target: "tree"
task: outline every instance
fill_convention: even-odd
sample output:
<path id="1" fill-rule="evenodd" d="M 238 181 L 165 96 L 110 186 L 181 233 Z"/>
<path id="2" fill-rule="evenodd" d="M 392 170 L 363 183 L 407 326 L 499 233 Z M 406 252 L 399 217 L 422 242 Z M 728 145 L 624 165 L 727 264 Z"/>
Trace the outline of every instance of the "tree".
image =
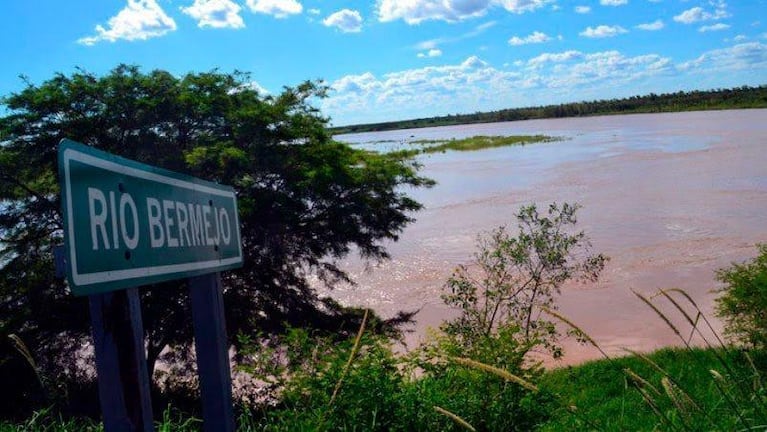
<path id="1" fill-rule="evenodd" d="M 234 186 L 238 196 L 245 262 L 243 268 L 223 275 L 228 334 L 273 334 L 287 325 L 308 326 L 342 333 L 353 332 L 359 322 L 330 300 L 319 298 L 308 279 L 311 274 L 328 284 L 349 278 L 337 265 L 338 259 L 356 251 L 366 259 L 386 259 L 383 240 L 395 240 L 421 205 L 403 193 L 404 187 L 431 186 L 431 181 L 417 174 L 418 165 L 411 161 L 360 151 L 332 140 L 326 128 L 328 121 L 311 103 L 326 95 L 326 86 L 310 81 L 276 95 L 261 95 L 252 85 L 248 73 L 191 73 L 180 77 L 158 70 L 145 73 L 135 66 L 120 65 L 103 77 L 79 70 L 69 75 L 59 74 L 37 86 L 27 81 L 24 89 L 1 100 L 6 109 L 0 121 L 0 335 L 3 339 L 0 364 L 16 357 L 5 341 L 13 332 L 29 345 L 44 371 L 71 376 L 82 372 L 77 359 L 88 336 L 87 300 L 72 297 L 65 283 L 53 276 L 52 247 L 62 241 L 62 228 L 56 158 L 58 142 L 64 137 L 139 161 Z M 183 358 L 191 343 L 190 317 L 183 281 L 173 281 L 141 291 L 150 372 L 165 347 Z"/>
<path id="2" fill-rule="evenodd" d="M 474 341 L 484 340 L 499 329 L 514 329 L 521 343 L 530 347 L 541 344 L 550 350 L 556 358 L 562 354 L 557 344 L 558 333 L 554 324 L 541 316 L 541 308 L 556 309 L 555 296 L 559 294 L 563 284 L 572 279 L 596 281 L 608 258 L 601 254 L 589 255 L 590 242 L 584 232 L 569 232 L 577 222 L 576 213 L 580 206 L 566 203 L 560 206 L 555 203 L 549 206 L 546 214 L 542 215 L 535 204 L 522 207 L 516 215 L 518 232 L 514 237 L 504 226 L 478 238 L 478 251 L 472 266 L 459 266 L 446 283 L 446 291 L 442 297 L 446 304 L 459 310 L 459 316 L 443 325 L 443 329 L 463 346 L 470 349 Z"/>
<path id="3" fill-rule="evenodd" d="M 767 244 L 759 244 L 758 248 L 759 254 L 754 258 L 741 264 L 733 263 L 730 267 L 718 270 L 717 279 L 725 285 L 719 291 L 722 295 L 716 299 L 716 315 L 725 320 L 725 334 L 735 340 L 751 348 L 762 349 L 767 348 Z"/>

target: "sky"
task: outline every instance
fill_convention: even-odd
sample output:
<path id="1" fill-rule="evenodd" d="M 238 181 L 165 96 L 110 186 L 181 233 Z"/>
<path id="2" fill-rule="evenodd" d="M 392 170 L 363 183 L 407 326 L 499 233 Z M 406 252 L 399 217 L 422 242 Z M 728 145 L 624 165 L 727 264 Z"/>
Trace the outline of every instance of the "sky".
<path id="1" fill-rule="evenodd" d="M 265 94 L 277 94 L 286 86 L 295 86 L 306 80 L 323 80 L 330 88 L 329 97 L 315 102 L 336 126 L 599 99 L 668 92 L 767 84 L 767 0 L 199 0 L 6 0 L 0 1 L 0 96 L 19 91 L 25 86 L 20 74 L 38 85 L 58 72 L 69 74 L 78 68 L 104 75 L 120 63 L 137 64 L 146 72 L 159 68 L 180 75 L 190 72 L 241 70 L 252 73 L 253 84 Z"/>

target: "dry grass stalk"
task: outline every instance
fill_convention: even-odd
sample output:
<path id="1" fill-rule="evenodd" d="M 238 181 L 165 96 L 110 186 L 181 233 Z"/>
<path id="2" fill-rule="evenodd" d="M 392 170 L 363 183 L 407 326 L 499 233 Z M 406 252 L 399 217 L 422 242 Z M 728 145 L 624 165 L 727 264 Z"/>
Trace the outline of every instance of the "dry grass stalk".
<path id="1" fill-rule="evenodd" d="M 474 432 L 476 432 L 476 429 L 463 419 L 459 416 L 445 409 L 435 405 L 433 408 L 435 411 L 447 417 L 453 421 L 453 422 L 467 430 Z"/>
<path id="2" fill-rule="evenodd" d="M 723 382 L 725 381 L 724 377 L 717 371 L 713 369 L 710 369 L 709 371 L 712 376 L 718 381 Z"/>
<path id="3" fill-rule="evenodd" d="M 715 330 L 706 316 L 701 310 L 697 304 L 687 292 L 681 289 L 677 288 L 671 288 L 663 290 L 664 291 L 670 293 L 672 292 L 677 293 L 685 297 L 688 302 L 697 310 L 698 316 L 702 318 L 706 324 L 709 330 L 714 336 L 721 347 L 726 347 L 724 342 L 719 335 Z"/>
<path id="4" fill-rule="evenodd" d="M 659 418 L 665 423 L 669 430 L 674 429 L 670 421 L 665 414 L 661 411 L 653 398 L 641 387 L 637 386 L 637 389 L 644 400 L 655 414 Z"/>
<path id="5" fill-rule="evenodd" d="M 591 336 L 574 323 L 562 315 L 557 312 L 545 307 L 542 307 L 541 310 L 545 313 L 559 320 L 570 327 L 578 333 L 585 340 L 591 345 L 597 349 L 606 359 L 610 360 L 610 358 L 594 340 L 590 337 Z"/>
<path id="6" fill-rule="evenodd" d="M 39 371 L 35 361 L 30 351 L 26 345 L 17 334 L 11 334 L 7 337 L 12 341 L 14 347 L 22 356 L 25 360 L 31 367 L 35 373 L 37 379 L 42 389 L 46 388 L 45 387 L 42 377 Z"/>
<path id="7" fill-rule="evenodd" d="M 753 391 L 757 391 L 763 388 L 761 376 L 756 366 L 751 357 L 748 353 L 744 351 L 743 353 L 749 364 L 754 374 L 753 379 Z"/>
<path id="8" fill-rule="evenodd" d="M 662 374 L 663 376 L 670 377 L 670 374 L 662 368 L 656 363 L 648 357 L 640 352 L 636 351 L 626 348 L 621 348 L 630 354 L 639 358 L 648 364 Z"/>
<path id="9" fill-rule="evenodd" d="M 330 410 L 342 386 L 343 382 L 349 371 L 352 363 L 358 352 L 368 317 L 369 310 L 366 309 L 352 348 L 349 358 L 335 387 L 332 394 L 328 406 Z"/>
<path id="10" fill-rule="evenodd" d="M 646 304 L 664 321 L 685 344 L 685 346 L 689 348 L 689 345 L 678 329 L 665 314 L 652 303 L 648 298 L 643 295 L 632 289 L 631 292 Z"/>
<path id="11" fill-rule="evenodd" d="M 728 384 L 726 379 L 717 371 L 713 369 L 708 370 L 714 379 L 714 382 L 717 388 L 722 395 L 729 406 L 732 412 L 735 412 L 739 420 L 745 427 L 748 430 L 753 429 L 750 423 L 743 415 L 743 411 L 736 400 L 732 396 L 725 386 L 732 387 Z"/>
<path id="12" fill-rule="evenodd" d="M 651 383 L 634 372 L 630 368 L 625 368 L 624 372 L 634 383 L 634 384 L 644 388 L 648 388 L 652 390 L 657 396 L 661 396 L 661 392 Z"/>
<path id="13" fill-rule="evenodd" d="M 641 353 L 627 348 L 623 348 L 623 350 L 642 360 L 660 373 L 663 377 L 668 379 L 686 398 L 691 406 L 698 410 L 701 410 L 700 405 L 695 402 L 689 395 L 689 394 L 682 389 L 677 381 L 665 370 L 661 367 L 655 362 L 645 355 Z"/>
<path id="14" fill-rule="evenodd" d="M 677 387 L 671 383 L 671 382 L 666 376 L 661 379 L 662 388 L 663 387 L 665 392 L 676 408 L 681 415 L 685 416 L 689 415 L 689 411 L 685 405 L 686 400 L 683 400 L 680 396 L 681 390 Z"/>
<path id="15" fill-rule="evenodd" d="M 697 328 L 698 321 L 702 315 L 699 310 L 694 321 L 691 316 L 687 312 L 666 290 L 658 290 L 660 291 L 649 298 L 652 299 L 657 296 L 661 295 L 671 302 L 674 306 L 685 318 L 691 327 L 690 335 L 685 343 L 688 344 L 690 343 L 693 336 L 697 329 L 702 338 L 703 336 Z M 703 339 L 708 345 L 708 341 L 704 338 Z"/>
<path id="16" fill-rule="evenodd" d="M 535 392 L 539 391 L 538 387 L 526 380 L 507 371 L 497 367 L 466 358 L 450 357 L 451 360 L 457 363 L 476 369 L 486 371 L 502 378 L 507 381 L 515 383 L 528 390 Z"/>

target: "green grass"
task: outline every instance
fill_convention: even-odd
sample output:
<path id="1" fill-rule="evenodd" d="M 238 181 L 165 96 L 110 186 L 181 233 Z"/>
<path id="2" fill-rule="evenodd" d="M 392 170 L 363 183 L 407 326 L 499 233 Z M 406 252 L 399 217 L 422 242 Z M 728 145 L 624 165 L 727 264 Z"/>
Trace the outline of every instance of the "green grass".
<path id="1" fill-rule="evenodd" d="M 421 154 L 443 153 L 449 150 L 456 151 L 474 151 L 492 148 L 511 146 L 523 146 L 528 144 L 554 142 L 561 139 L 543 135 L 517 135 L 515 136 L 474 136 L 469 138 L 445 140 L 426 140 L 426 139 L 411 141 L 410 144 L 423 146 L 421 148 L 402 150 L 391 153 L 393 155 L 399 157 L 414 157 Z"/>
<path id="2" fill-rule="evenodd" d="M 0 421 L 0 432 L 104 432 L 102 421 L 85 417 L 67 418 L 54 412 L 52 408 L 38 410 L 27 419 L 20 422 Z M 155 432 L 195 432 L 201 430 L 201 419 L 190 417 L 169 407 L 163 412 L 162 420 L 155 422 Z"/>
<path id="3" fill-rule="evenodd" d="M 564 406 L 574 405 L 580 413 L 577 417 L 563 407 L 555 413 L 552 419 L 541 426 L 540 431 L 585 430 L 582 418 L 586 418 L 601 430 L 613 431 L 694 430 L 744 430 L 750 427 L 765 427 L 764 396 L 756 371 L 764 368 L 764 363 L 757 361 L 755 370 L 742 353 L 734 351 L 714 351 L 710 349 L 662 349 L 647 356 L 671 377 L 677 400 L 683 402 L 678 406 L 670 397 L 662 382 L 664 375 L 647 361 L 635 356 L 590 362 L 582 365 L 554 370 L 545 374 L 540 384 L 541 390 L 556 393 Z M 635 381 L 626 373 L 627 368 L 650 384 L 642 386 L 656 406 L 656 412 L 643 397 L 635 385 Z M 710 371 L 717 371 L 725 378 L 718 381 Z"/>
<path id="4" fill-rule="evenodd" d="M 764 389 L 759 372 L 767 370 L 767 355 L 758 355 L 751 363 L 742 352 L 706 349 L 676 349 L 666 348 L 647 355 L 646 359 L 635 356 L 589 362 L 581 365 L 552 370 L 544 374 L 538 383 L 541 394 L 552 395 L 547 399 L 557 406 L 548 420 L 543 418 L 535 430 L 548 432 L 600 430 L 605 431 L 633 431 L 764 430 L 767 423 Z M 98 421 L 87 419 L 64 419 L 43 409 L 25 421 L 14 423 L 0 423 L 0 431 L 103 431 Z M 156 426 L 159 431 L 194 431 L 200 428 L 200 422 L 168 409 Z M 316 419 L 309 413 L 288 410 L 282 414 L 307 418 L 304 423 L 282 418 L 284 425 L 271 422 L 284 416 L 277 415 L 269 422 L 274 430 L 299 430 L 297 425 L 316 426 Z M 259 430 L 264 427 L 262 413 L 246 413 L 237 420 L 242 431 Z M 425 415 L 414 411 L 432 412 L 431 397 L 412 406 L 411 416 Z M 356 389 L 347 395 L 344 409 L 351 409 L 360 395 Z M 642 396 L 636 387 L 642 387 L 655 406 L 655 411 Z M 627 369 L 643 380 L 641 386 L 627 374 Z M 379 397 L 392 404 L 397 398 L 379 393 Z M 335 425 L 338 430 L 358 430 L 350 425 Z M 669 386 L 676 396 L 676 404 L 669 395 Z M 456 406 L 452 409 L 461 413 L 466 407 Z M 712 369 L 721 375 L 722 380 L 714 376 Z M 379 392 L 390 390 L 375 385 Z M 426 395 L 419 392 L 415 402 Z M 566 408 L 575 406 L 577 414 Z M 664 388 L 663 378 L 670 379 Z M 453 430 L 463 430 L 458 424 Z M 369 383 L 369 376 L 362 381 Z M 471 396 L 464 393 L 461 398 Z"/>
<path id="5" fill-rule="evenodd" d="M 550 142 L 555 140 L 554 138 L 542 135 L 533 135 L 531 136 L 476 136 L 464 139 L 451 140 L 438 145 L 428 147 L 423 150 L 426 153 L 431 153 L 442 152 L 447 150 L 464 151 L 473 151 L 491 148 L 510 146 L 518 146 L 535 143 Z"/>

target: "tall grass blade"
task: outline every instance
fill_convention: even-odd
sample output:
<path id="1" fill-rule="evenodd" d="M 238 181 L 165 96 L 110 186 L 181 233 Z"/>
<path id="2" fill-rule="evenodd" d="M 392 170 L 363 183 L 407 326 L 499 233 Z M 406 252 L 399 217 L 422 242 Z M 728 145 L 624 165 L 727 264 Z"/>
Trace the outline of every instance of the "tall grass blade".
<path id="1" fill-rule="evenodd" d="M 726 380 L 718 371 L 711 369 L 709 371 L 714 379 L 713 381 L 720 392 L 724 397 L 730 407 L 731 410 L 735 412 L 738 418 L 744 426 L 748 429 L 752 427 L 743 415 L 741 408 L 738 403 L 734 399 L 727 390 L 724 385 L 728 383 Z"/>
<path id="2" fill-rule="evenodd" d="M 535 392 L 539 391 L 538 387 L 526 380 L 503 369 L 467 358 L 450 357 L 451 360 L 462 365 L 487 372 L 498 376 L 507 381 L 515 383 L 528 390 Z"/>
<path id="3" fill-rule="evenodd" d="M 667 426 L 667 430 L 677 429 L 673 424 L 666 414 L 662 412 L 658 406 L 653 398 L 641 387 L 637 386 L 637 389 L 645 402 L 646 402 L 651 409 L 662 422 L 664 424 Z"/>
<path id="4" fill-rule="evenodd" d="M 661 295 L 665 297 L 668 301 L 672 303 L 677 310 L 681 313 L 690 325 L 691 327 L 690 335 L 684 344 L 689 345 L 693 336 L 696 331 L 697 327 L 697 323 L 701 313 L 699 312 L 694 320 L 687 312 L 669 293 L 664 290 L 660 290 L 649 298 L 651 300 L 657 296 Z M 704 336 L 701 333 L 701 336 L 708 346 L 710 345 Z"/>
<path id="5" fill-rule="evenodd" d="M 331 396 L 328 406 L 329 409 L 331 409 L 349 371 L 354 359 L 358 353 L 362 336 L 363 335 L 368 317 L 369 310 L 366 309 L 353 345 L 351 352 L 338 381 L 336 384 Z"/>
<path id="6" fill-rule="evenodd" d="M 691 297 L 683 290 L 676 288 L 671 289 L 661 290 L 652 297 L 663 295 L 684 315 L 687 320 L 693 327 L 692 331 L 696 332 L 710 349 L 709 352 L 712 354 L 731 377 L 738 377 L 739 375 L 729 362 L 724 358 L 717 347 L 712 345 L 697 325 L 697 319 L 702 318 L 717 341 L 725 352 L 732 352 L 724 343 L 710 324 L 705 316 Z M 745 386 L 735 386 L 737 391 L 747 400 L 755 400 L 764 411 L 765 405 L 764 400 L 760 393 L 755 389 L 750 392 Z M 691 304 L 695 307 L 697 314 L 695 321 L 687 314 L 681 306 L 669 293 L 674 293 L 682 295 Z M 690 344 L 688 339 L 686 344 Z"/>
<path id="7" fill-rule="evenodd" d="M 545 307 L 539 308 L 545 313 L 557 319 L 567 325 L 578 333 L 579 337 L 580 336 L 599 351 L 606 359 L 610 360 L 610 358 L 594 340 L 590 337 L 591 336 L 574 323 L 562 315 L 557 312 Z"/>
<path id="8" fill-rule="evenodd" d="M 673 292 L 682 295 L 695 308 L 700 316 L 706 324 L 709 330 L 714 336 L 719 344 L 722 348 L 726 348 L 727 346 L 713 327 L 710 322 L 697 304 L 687 292 L 681 289 L 677 288 L 670 288 L 670 289 L 661 290 L 668 293 Z"/>
<path id="9" fill-rule="evenodd" d="M 625 368 L 624 373 L 632 380 L 635 385 L 639 385 L 640 387 L 647 388 L 651 389 L 656 396 L 661 396 L 662 393 L 651 383 L 634 372 L 629 368 Z"/>
<path id="10" fill-rule="evenodd" d="M 659 365 L 647 356 L 639 352 L 624 347 L 623 350 L 642 360 L 661 374 L 663 378 L 669 379 L 674 385 L 678 389 L 687 396 L 691 405 L 697 410 L 704 412 L 709 421 L 713 423 L 707 412 L 701 409 L 700 405 L 693 400 L 687 391 L 685 391 L 678 381 Z"/>
<path id="11" fill-rule="evenodd" d="M 26 345 L 17 334 L 11 334 L 7 337 L 12 341 L 14 348 L 18 351 L 33 370 L 41 388 L 44 390 L 45 386 L 43 380 L 36 363 L 33 357 L 31 352 Z"/>
<path id="12" fill-rule="evenodd" d="M 748 353 L 744 351 L 743 353 L 749 364 L 753 372 L 753 391 L 761 391 L 764 387 L 762 381 L 761 375 L 758 370 L 752 358 Z"/>
<path id="13" fill-rule="evenodd" d="M 476 429 L 472 426 L 466 421 L 459 416 L 445 409 L 435 405 L 432 407 L 435 411 L 449 418 L 456 424 L 471 432 L 476 432 Z"/>
<path id="14" fill-rule="evenodd" d="M 685 406 L 684 402 L 679 395 L 680 390 L 672 384 L 670 380 L 666 377 L 661 378 L 661 384 L 666 394 L 671 401 L 678 412 L 679 412 L 683 427 L 687 430 L 691 430 L 691 429 L 686 420 L 690 414 L 689 410 Z"/>
<path id="15" fill-rule="evenodd" d="M 540 391 L 538 387 L 532 383 L 503 369 L 477 361 L 468 358 L 452 357 L 447 357 L 447 359 L 456 363 L 472 368 L 493 374 L 505 380 L 516 384 L 532 392 L 536 393 Z M 602 428 L 598 427 L 587 417 L 582 414 L 575 406 L 568 403 L 558 394 L 548 393 L 555 398 L 560 405 L 564 407 L 570 412 L 576 416 L 593 430 L 601 430 Z"/>
<path id="16" fill-rule="evenodd" d="M 632 293 L 636 296 L 653 310 L 667 325 L 677 335 L 687 348 L 691 348 L 684 337 L 679 330 L 663 312 L 653 303 L 649 299 L 643 295 L 632 289 Z"/>

